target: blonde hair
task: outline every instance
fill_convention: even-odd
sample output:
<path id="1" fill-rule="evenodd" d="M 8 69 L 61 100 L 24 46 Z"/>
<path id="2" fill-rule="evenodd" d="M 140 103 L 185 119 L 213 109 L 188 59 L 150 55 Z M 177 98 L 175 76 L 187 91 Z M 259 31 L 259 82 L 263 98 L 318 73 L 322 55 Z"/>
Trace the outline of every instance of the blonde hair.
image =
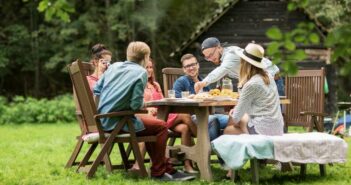
<path id="1" fill-rule="evenodd" d="M 145 66 L 145 57 L 146 55 L 150 55 L 151 51 L 149 46 L 146 43 L 138 41 L 132 41 L 134 42 L 130 42 L 127 48 L 127 60 L 130 61 L 137 63 L 143 66 Z"/>
<path id="2" fill-rule="evenodd" d="M 265 84 L 268 85 L 270 84 L 270 81 L 268 75 L 264 70 L 253 65 L 252 65 L 248 62 L 243 59 L 241 59 L 240 72 L 238 87 L 238 88 L 242 88 L 245 84 L 245 83 L 251 79 L 251 77 L 257 74 L 259 74 L 262 78 Z"/>

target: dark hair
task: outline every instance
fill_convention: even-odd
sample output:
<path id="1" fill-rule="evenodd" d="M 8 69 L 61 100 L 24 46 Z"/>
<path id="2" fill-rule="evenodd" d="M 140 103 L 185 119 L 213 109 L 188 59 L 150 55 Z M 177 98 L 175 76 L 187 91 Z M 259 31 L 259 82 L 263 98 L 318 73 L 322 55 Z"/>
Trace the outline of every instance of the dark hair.
<path id="1" fill-rule="evenodd" d="M 102 58 L 103 55 L 108 55 L 112 56 L 112 53 L 108 50 L 107 49 L 103 44 L 97 43 L 99 44 L 96 44 L 92 47 L 91 52 L 91 57 L 93 60 L 97 60 L 101 58 Z"/>
<path id="2" fill-rule="evenodd" d="M 184 54 L 181 58 L 181 63 L 183 64 L 184 61 L 192 58 L 196 58 L 195 57 L 193 54 L 187 53 L 189 54 Z"/>

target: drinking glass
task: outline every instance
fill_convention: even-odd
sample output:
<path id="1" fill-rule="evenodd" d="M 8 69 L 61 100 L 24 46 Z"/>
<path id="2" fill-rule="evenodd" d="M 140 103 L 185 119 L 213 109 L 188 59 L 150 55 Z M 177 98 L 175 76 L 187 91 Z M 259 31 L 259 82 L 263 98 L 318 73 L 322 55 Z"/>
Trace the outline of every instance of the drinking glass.
<path id="1" fill-rule="evenodd" d="M 173 90 L 168 90 L 168 98 L 175 98 L 175 91 Z"/>
<path id="2" fill-rule="evenodd" d="M 182 91 L 181 93 L 181 97 L 184 98 L 188 98 L 189 94 L 190 95 L 189 91 Z"/>

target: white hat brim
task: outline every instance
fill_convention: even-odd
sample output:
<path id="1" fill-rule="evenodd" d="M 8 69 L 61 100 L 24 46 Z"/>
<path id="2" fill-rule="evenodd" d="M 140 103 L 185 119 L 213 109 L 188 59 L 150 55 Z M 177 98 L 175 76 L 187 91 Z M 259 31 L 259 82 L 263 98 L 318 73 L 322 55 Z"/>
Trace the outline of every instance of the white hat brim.
<path id="1" fill-rule="evenodd" d="M 241 50 L 237 49 L 239 50 L 235 50 L 235 53 L 238 55 L 246 61 L 255 66 L 262 69 L 265 69 L 266 67 L 262 62 L 258 62 L 248 57 L 244 54 L 243 53 L 244 49 L 239 49 Z"/>

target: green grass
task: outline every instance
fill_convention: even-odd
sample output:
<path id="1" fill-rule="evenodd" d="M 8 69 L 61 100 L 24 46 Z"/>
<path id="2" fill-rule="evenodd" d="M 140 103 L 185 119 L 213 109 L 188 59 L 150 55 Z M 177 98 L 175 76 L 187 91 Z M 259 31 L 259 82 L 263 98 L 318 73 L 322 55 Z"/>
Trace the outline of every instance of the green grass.
<path id="1" fill-rule="evenodd" d="M 67 169 L 63 169 L 72 151 L 75 144 L 75 136 L 79 134 L 79 129 L 77 124 L 44 124 L 38 125 L 24 124 L 22 125 L 2 125 L 0 128 L 0 185 L 9 185 L 24 184 L 28 185 L 69 184 L 141 184 L 145 185 L 168 184 L 180 184 L 180 182 L 166 183 L 152 180 L 148 178 L 139 178 L 126 173 L 118 169 L 112 173 L 107 173 L 103 167 L 100 166 L 95 176 L 92 180 L 87 180 L 84 174 L 76 173 L 75 168 Z M 272 165 L 268 166 L 260 171 L 260 182 L 263 184 L 329 184 L 351 184 L 351 147 L 349 147 L 348 160 L 346 164 L 335 164 L 332 166 L 327 166 L 327 177 L 320 177 L 318 165 L 307 165 L 307 176 L 304 180 L 299 179 L 299 172 L 298 168 L 289 173 L 283 173 L 276 171 Z M 214 174 L 214 180 L 211 184 L 234 184 L 231 182 L 223 179 L 226 172 L 216 163 L 212 167 Z M 241 179 L 240 184 L 250 184 L 250 176 L 249 171 L 246 166 L 240 173 Z M 210 184 L 199 179 L 181 184 Z M 119 158 L 115 149 L 111 156 L 116 163 Z M 349 146 L 351 143 L 351 137 L 347 139 Z"/>

